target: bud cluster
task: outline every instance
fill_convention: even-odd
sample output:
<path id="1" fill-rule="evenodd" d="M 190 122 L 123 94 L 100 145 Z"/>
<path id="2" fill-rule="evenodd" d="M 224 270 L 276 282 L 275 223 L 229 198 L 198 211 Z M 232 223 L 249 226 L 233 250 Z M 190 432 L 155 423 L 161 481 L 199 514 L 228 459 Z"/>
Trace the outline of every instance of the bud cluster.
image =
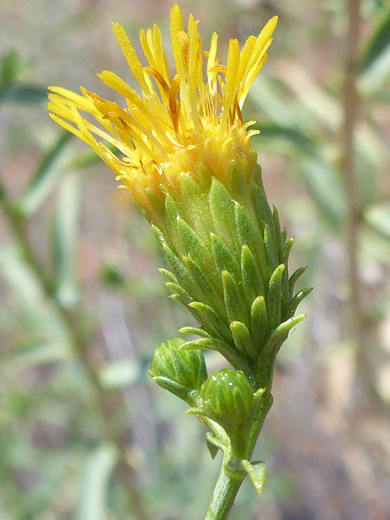
<path id="1" fill-rule="evenodd" d="M 266 415 L 272 401 L 271 390 L 275 359 L 290 330 L 303 319 L 303 315 L 294 317 L 297 306 L 311 290 L 307 289 L 294 294 L 295 283 L 306 269 L 300 268 L 289 277 L 288 261 L 293 239 L 288 240 L 286 230 L 281 231 L 277 210 L 271 210 L 264 191 L 260 169 L 254 153 L 246 156 L 239 165 L 232 161 L 228 183 L 223 183 L 204 170 L 202 182 L 185 173 L 181 176 L 179 189 L 180 199 L 166 191 L 164 218 L 161 226 L 154 229 L 171 269 L 161 269 L 168 278 L 167 286 L 173 291 L 172 298 L 187 307 L 198 321 L 201 327 L 183 327 L 180 332 L 201 337 L 190 341 L 174 340 L 161 344 L 155 354 L 150 372 L 157 383 L 179 396 L 192 406 L 188 413 L 199 415 L 212 429 L 216 424 L 225 434 L 210 432 L 207 441 L 219 449 L 227 441 L 237 460 L 245 461 L 251 428 L 255 416 Z M 233 369 L 223 369 L 208 376 L 202 353 L 204 349 L 215 350 L 225 357 Z M 249 473 L 258 474 L 253 468 L 248 466 Z"/>

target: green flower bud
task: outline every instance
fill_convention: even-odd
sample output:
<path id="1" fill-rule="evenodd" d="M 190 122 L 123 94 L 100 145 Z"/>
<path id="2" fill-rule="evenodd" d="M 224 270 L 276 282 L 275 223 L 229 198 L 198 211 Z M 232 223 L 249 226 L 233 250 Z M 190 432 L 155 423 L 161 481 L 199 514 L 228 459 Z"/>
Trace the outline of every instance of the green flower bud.
<path id="1" fill-rule="evenodd" d="M 203 383 L 207 378 L 207 372 L 203 354 L 198 350 L 180 350 L 179 347 L 185 342 L 181 339 L 177 338 L 162 343 L 157 348 L 154 354 L 152 364 L 149 373 L 154 380 L 158 384 L 176 395 L 190 404 L 195 404 L 197 401 L 197 395 Z"/>
<path id="2" fill-rule="evenodd" d="M 250 420 L 253 412 L 253 402 L 254 396 L 252 388 L 243 372 L 229 369 L 223 369 L 211 375 L 203 385 L 201 394 L 203 403 L 203 410 L 206 415 L 227 429 L 232 429 Z"/>
<path id="3" fill-rule="evenodd" d="M 254 392 L 247 378 L 242 371 L 237 371 L 229 369 L 223 369 L 211 375 L 204 383 L 201 390 L 202 406 L 188 410 L 190 413 L 202 415 L 214 421 L 224 428 L 230 438 L 234 452 L 244 448 L 247 444 L 246 439 L 249 432 L 249 428 L 255 408 L 264 391 L 263 388 Z M 246 456 L 242 452 L 240 456 Z"/>

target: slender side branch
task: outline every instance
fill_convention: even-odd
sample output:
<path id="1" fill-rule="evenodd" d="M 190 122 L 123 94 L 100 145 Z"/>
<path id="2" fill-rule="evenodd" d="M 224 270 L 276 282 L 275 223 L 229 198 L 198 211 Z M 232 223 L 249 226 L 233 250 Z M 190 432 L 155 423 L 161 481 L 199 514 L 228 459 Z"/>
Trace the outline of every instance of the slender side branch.
<path id="1" fill-rule="evenodd" d="M 359 97 L 356 89 L 357 51 L 359 39 L 359 16 L 360 0 L 348 0 L 348 31 L 346 37 L 345 75 L 343 88 L 344 110 L 343 139 L 343 159 L 345 188 L 347 205 L 346 238 L 348 261 L 348 271 L 350 291 L 351 318 L 354 337 L 360 349 L 363 341 L 361 333 L 362 321 L 361 286 L 358 263 L 358 245 L 360 226 L 360 204 L 358 188 L 358 182 L 355 161 L 355 151 L 354 140 L 359 108 Z"/>
<path id="2" fill-rule="evenodd" d="M 367 338 L 363 305 L 362 288 L 358 261 L 361 211 L 356 164 L 355 134 L 359 117 L 360 101 L 356 85 L 357 80 L 360 18 L 359 13 L 362 0 L 348 0 L 347 4 L 348 14 L 348 27 L 345 42 L 346 47 L 345 62 L 345 73 L 343 89 L 344 116 L 343 131 L 343 156 L 344 178 L 347 208 L 346 223 L 345 229 L 348 266 L 348 278 L 350 294 L 350 306 L 349 316 L 353 340 L 356 346 L 356 378 L 365 384 L 366 388 L 373 390 L 370 375 L 366 346 Z"/>

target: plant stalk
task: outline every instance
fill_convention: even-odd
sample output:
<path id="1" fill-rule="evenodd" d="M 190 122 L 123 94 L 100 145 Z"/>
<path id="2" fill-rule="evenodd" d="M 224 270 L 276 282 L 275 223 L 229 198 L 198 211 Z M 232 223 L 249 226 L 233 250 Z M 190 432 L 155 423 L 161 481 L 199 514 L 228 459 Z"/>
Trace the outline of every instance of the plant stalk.
<path id="1" fill-rule="evenodd" d="M 243 472 L 232 473 L 227 470 L 227 464 L 235 456 L 228 449 L 224 455 L 221 469 L 215 486 L 205 520 L 226 520 L 231 512 L 234 502 L 242 483 L 247 475 Z M 269 386 L 266 392 L 268 397 L 263 405 L 258 406 L 252 422 L 247 449 L 246 458 L 250 460 L 263 426 L 266 416 L 272 405 L 273 399 L 271 393 L 271 386 Z"/>
<path id="2" fill-rule="evenodd" d="M 349 319 L 354 343 L 356 347 L 356 371 L 355 378 L 357 383 L 364 386 L 372 398 L 380 404 L 372 375 L 372 371 L 367 353 L 367 334 L 364 311 L 361 279 L 359 269 L 358 255 L 359 251 L 359 240 L 361 224 L 361 205 L 358 184 L 358 174 L 356 166 L 356 155 L 355 138 L 361 102 L 357 89 L 357 79 L 359 60 L 360 20 L 360 13 L 361 0 L 347 0 L 348 25 L 345 43 L 345 71 L 343 89 L 344 119 L 343 126 L 343 164 L 347 211 L 345 230 L 348 268 L 348 283 L 350 292 L 349 305 Z"/>
<path id="3" fill-rule="evenodd" d="M 234 476 L 229 475 L 226 471 L 226 467 L 229 457 L 225 455 L 220 472 L 213 493 L 207 514 L 204 520 L 223 520 L 227 519 L 232 508 L 236 497 L 242 483 L 245 478 L 245 474 Z"/>

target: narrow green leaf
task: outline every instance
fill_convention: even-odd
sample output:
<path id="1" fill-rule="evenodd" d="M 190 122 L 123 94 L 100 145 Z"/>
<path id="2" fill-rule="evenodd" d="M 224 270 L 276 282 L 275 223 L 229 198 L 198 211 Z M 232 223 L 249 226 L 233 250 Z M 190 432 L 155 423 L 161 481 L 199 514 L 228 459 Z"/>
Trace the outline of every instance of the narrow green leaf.
<path id="1" fill-rule="evenodd" d="M 0 103 L 14 103 L 20 105 L 34 105 L 47 102 L 47 89 L 36 85 L 25 83 L 17 83 L 13 84 L 7 85 L 0 90 Z"/>
<path id="2" fill-rule="evenodd" d="M 181 399 L 185 401 L 189 400 L 189 392 L 187 388 L 180 384 L 166 377 L 162 376 L 155 376 L 151 375 L 153 381 L 166 390 L 172 393 Z M 186 349 L 189 350 L 191 349 Z"/>
<path id="3" fill-rule="evenodd" d="M 1 56 L 0 61 L 0 90 L 5 89 L 6 85 L 16 81 L 18 77 L 22 67 L 18 53 L 15 49 L 11 49 Z"/>
<path id="4" fill-rule="evenodd" d="M 230 324 L 230 329 L 232 333 L 235 345 L 238 351 L 246 357 L 256 358 L 257 352 L 252 342 L 251 336 L 245 324 L 239 321 L 235 321 Z"/>
<path id="5" fill-rule="evenodd" d="M 168 296 L 168 297 L 176 302 L 177 302 L 188 308 L 188 302 L 187 298 L 179 294 L 175 293 Z"/>
<path id="6" fill-rule="evenodd" d="M 362 52 L 361 64 L 360 68 L 363 73 L 368 69 L 374 66 L 377 61 L 382 57 L 384 53 L 390 50 L 390 6 L 380 11 L 380 15 L 370 35 Z"/>
<path id="7" fill-rule="evenodd" d="M 57 206 L 55 213 L 53 233 L 53 261 L 55 268 L 55 291 L 56 297 L 64 307 L 71 307 L 78 301 L 79 295 L 79 287 L 77 277 L 76 255 L 79 224 L 79 212 L 81 189 L 79 175 L 73 174 L 66 177 L 60 190 Z"/>
<path id="8" fill-rule="evenodd" d="M 364 218 L 366 222 L 370 227 L 374 231 L 380 236 L 388 240 L 390 239 L 390 203 L 385 203 L 383 204 L 379 204 L 373 205 L 368 208 L 364 214 Z"/>
<path id="9" fill-rule="evenodd" d="M 165 243 L 166 243 L 166 240 L 164 235 L 161 229 L 156 226 L 157 225 L 151 224 L 152 231 L 153 231 L 157 239 L 161 246 Z"/>
<path id="10" fill-rule="evenodd" d="M 317 143 L 299 128 L 289 125 L 284 125 L 273 122 L 261 122 L 251 128 L 261 130 L 261 142 L 266 151 L 281 153 L 290 156 L 293 154 L 300 156 L 303 154 L 315 154 Z"/>
<path id="11" fill-rule="evenodd" d="M 102 367 L 98 373 L 99 380 L 103 387 L 108 390 L 117 390 L 133 386 L 142 382 L 145 378 L 146 373 L 144 360 L 139 362 L 132 360 L 122 360 L 120 361 L 112 362 Z"/>
<path id="12" fill-rule="evenodd" d="M 99 447 L 95 451 L 91 456 L 83 473 L 80 494 L 78 509 L 76 515 L 77 520 L 105 520 L 107 512 L 106 509 L 106 504 L 108 496 L 108 486 L 112 472 L 118 459 L 118 452 L 114 446 L 106 444 Z"/>
<path id="13" fill-rule="evenodd" d="M 302 162 L 302 169 L 305 181 L 308 188 L 318 209 L 323 217 L 323 221 L 334 231 L 338 231 L 343 220 L 346 206 L 345 201 L 344 191 L 341 180 L 337 172 L 331 164 L 320 159 L 314 160 L 306 160 Z"/>
<path id="14" fill-rule="evenodd" d="M 52 188 L 58 184 L 58 180 L 65 170 L 65 160 L 69 152 L 68 145 L 73 135 L 69 132 L 65 131 L 61 133 L 53 145 L 41 159 L 24 193 L 20 203 L 20 210 L 26 217 L 30 217 L 40 206 L 50 192 Z"/>

